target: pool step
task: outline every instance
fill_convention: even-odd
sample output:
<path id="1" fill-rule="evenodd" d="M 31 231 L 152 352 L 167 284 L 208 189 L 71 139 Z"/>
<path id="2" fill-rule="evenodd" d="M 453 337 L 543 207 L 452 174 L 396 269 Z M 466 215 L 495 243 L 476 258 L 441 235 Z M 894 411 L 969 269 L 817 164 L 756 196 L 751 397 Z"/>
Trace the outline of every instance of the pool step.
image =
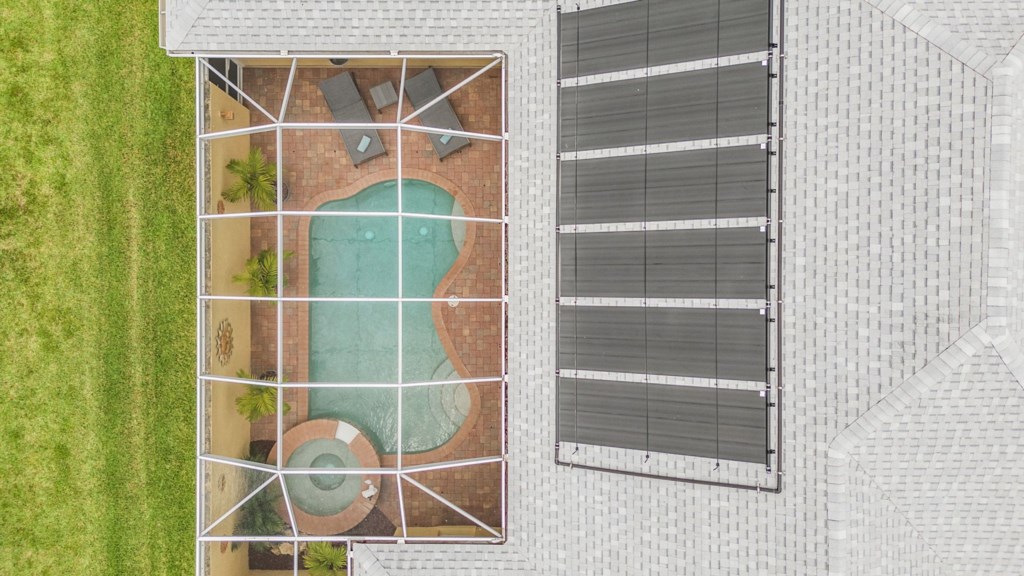
<path id="1" fill-rule="evenodd" d="M 459 378 L 458 374 L 450 360 L 446 358 L 444 361 L 439 364 L 432 374 L 430 380 L 433 381 L 438 381 L 455 380 Z"/>
<path id="2" fill-rule="evenodd" d="M 446 408 L 444 396 L 446 392 L 447 385 L 441 386 L 433 386 L 428 389 L 428 402 L 431 413 L 438 426 L 447 430 L 456 428 L 457 424 Z"/>
<path id="3" fill-rule="evenodd" d="M 458 422 L 456 417 L 457 411 L 454 399 L 454 389 L 458 385 L 443 385 L 440 390 L 440 405 L 444 412 L 449 418 L 454 425 Z"/>
<path id="4" fill-rule="evenodd" d="M 455 414 L 460 416 L 456 423 L 460 424 L 468 414 L 470 401 L 468 391 L 464 384 L 458 384 L 454 385 L 444 385 L 441 394 L 441 401 L 446 413 L 450 415 Z"/>
<path id="5" fill-rule="evenodd" d="M 438 427 L 447 430 L 454 430 L 459 428 L 465 420 L 470 408 L 470 399 L 468 390 L 464 384 L 446 384 L 444 385 L 430 386 L 426 390 L 428 409 Z M 434 381 L 456 380 L 460 377 L 449 359 L 445 359 L 435 370 L 430 379 Z"/>
<path id="6" fill-rule="evenodd" d="M 468 411 L 469 401 L 468 392 L 463 384 L 453 384 L 429 387 L 427 391 L 427 404 L 431 415 L 440 428 L 453 430 L 459 428 L 465 420 Z"/>

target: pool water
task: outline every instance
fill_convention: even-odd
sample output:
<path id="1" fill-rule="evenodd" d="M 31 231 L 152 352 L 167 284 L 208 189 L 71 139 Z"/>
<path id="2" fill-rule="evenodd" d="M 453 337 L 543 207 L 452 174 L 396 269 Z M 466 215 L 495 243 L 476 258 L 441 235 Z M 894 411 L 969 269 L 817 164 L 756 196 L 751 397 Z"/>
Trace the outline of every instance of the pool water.
<path id="1" fill-rule="evenodd" d="M 332 490 L 341 486 L 346 480 L 345 476 L 337 475 L 322 474 L 318 475 L 311 475 L 310 480 L 315 487 L 321 490 Z M 310 468 L 321 469 L 335 469 L 344 467 L 344 460 L 339 456 L 332 453 L 324 453 L 314 458 L 310 464 Z"/>
<path id="2" fill-rule="evenodd" d="M 319 516 L 328 516 L 339 513 L 349 506 L 363 488 L 360 475 L 319 474 L 287 475 L 285 479 L 290 497 L 295 505 L 308 513 Z M 288 459 L 286 466 L 296 468 L 358 468 L 360 464 L 358 459 L 349 449 L 345 442 L 332 438 L 322 438 L 308 441 L 296 448 Z"/>
<path id="3" fill-rule="evenodd" d="M 450 220 L 403 217 L 402 246 L 398 245 L 398 217 L 358 216 L 348 217 L 311 218 L 309 282 L 311 297 L 398 297 L 398 249 L 402 250 L 403 297 L 429 298 L 457 258 L 465 230 Z M 398 382 L 434 381 L 458 378 L 439 339 L 428 302 L 403 302 L 402 373 L 398 375 L 398 303 L 360 303 L 312 302 L 309 317 L 309 377 L 312 382 Z M 382 454 L 397 452 L 397 394 L 402 393 L 403 452 L 429 451 L 447 442 L 463 424 L 470 405 L 468 392 L 463 384 L 394 389 L 309 389 L 309 419 L 328 418 L 349 421 L 364 431 Z M 426 181 L 403 180 L 403 211 L 442 215 L 459 213 L 459 207 L 450 193 Z M 397 182 L 393 180 L 376 184 L 349 198 L 325 203 L 317 211 L 395 212 L 397 208 Z"/>

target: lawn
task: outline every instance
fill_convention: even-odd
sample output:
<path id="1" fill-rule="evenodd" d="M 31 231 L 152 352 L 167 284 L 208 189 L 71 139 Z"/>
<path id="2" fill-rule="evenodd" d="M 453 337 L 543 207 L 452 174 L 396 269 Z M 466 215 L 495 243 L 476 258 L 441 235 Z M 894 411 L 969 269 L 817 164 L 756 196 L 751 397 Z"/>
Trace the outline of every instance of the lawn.
<path id="1" fill-rule="evenodd" d="M 187 574 L 193 570 L 194 496 L 194 207 L 192 61 L 169 59 L 157 46 L 157 1 L 3 0 L 0 9 L 0 343 L 0 574 Z"/>

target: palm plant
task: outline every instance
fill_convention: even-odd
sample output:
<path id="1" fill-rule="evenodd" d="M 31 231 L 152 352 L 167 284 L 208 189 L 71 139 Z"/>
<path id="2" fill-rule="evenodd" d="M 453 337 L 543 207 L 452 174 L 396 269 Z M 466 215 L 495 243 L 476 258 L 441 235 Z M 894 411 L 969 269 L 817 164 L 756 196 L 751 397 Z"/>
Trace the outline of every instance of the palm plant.
<path id="1" fill-rule="evenodd" d="M 280 488 L 272 483 L 254 495 L 240 507 L 237 522 L 235 523 L 233 536 L 269 536 L 282 535 L 286 533 L 286 524 L 277 510 L 277 503 L 281 497 Z M 267 542 L 254 542 L 249 543 L 250 550 L 264 552 L 269 550 L 271 544 Z M 234 551 L 241 543 L 235 542 L 231 544 Z"/>
<path id="2" fill-rule="evenodd" d="M 343 546 L 335 547 L 331 542 L 311 542 L 307 545 L 303 560 L 304 566 L 311 576 L 338 576 L 346 573 L 347 563 L 347 548 Z"/>
<path id="3" fill-rule="evenodd" d="M 266 386 L 249 385 L 245 394 L 236 398 L 235 402 L 237 412 L 250 422 L 254 422 L 264 417 L 276 414 L 277 410 L 277 388 Z M 255 378 L 245 370 L 239 370 L 236 375 L 238 378 L 249 379 Z M 287 414 L 290 410 L 289 403 L 283 403 L 283 413 Z"/>
<path id="4" fill-rule="evenodd" d="M 278 260 L 276 250 L 264 249 L 257 256 L 247 259 L 243 273 L 234 276 L 233 281 L 240 283 L 247 284 L 247 293 L 252 296 L 268 296 L 272 297 L 277 295 L 278 273 Z M 289 251 L 285 251 L 285 260 L 291 257 L 293 253 Z M 284 282 L 287 284 L 287 277 Z"/>
<path id="5" fill-rule="evenodd" d="M 267 211 L 275 209 L 277 196 L 277 177 L 275 164 L 268 162 L 260 148 L 252 147 L 246 159 L 232 159 L 227 165 L 227 169 L 239 178 L 234 184 L 222 192 L 222 197 L 229 202 L 235 202 L 246 199 L 250 200 L 258 209 Z"/>
<path id="6" fill-rule="evenodd" d="M 243 460 L 250 462 L 262 464 L 267 464 L 267 455 L 254 451 L 250 448 L 242 457 Z"/>

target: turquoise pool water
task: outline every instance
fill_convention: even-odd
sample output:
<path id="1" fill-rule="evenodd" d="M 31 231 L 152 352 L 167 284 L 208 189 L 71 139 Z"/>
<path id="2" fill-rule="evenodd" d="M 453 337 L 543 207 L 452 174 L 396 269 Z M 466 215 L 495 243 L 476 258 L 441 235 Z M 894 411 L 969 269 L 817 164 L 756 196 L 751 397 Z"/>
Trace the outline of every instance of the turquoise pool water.
<path id="1" fill-rule="evenodd" d="M 361 475 L 312 474 L 308 475 L 289 475 L 285 477 L 290 497 L 294 504 L 310 514 L 321 516 L 329 516 L 340 512 L 349 506 L 364 487 L 361 483 L 362 479 Z M 358 459 L 343 441 L 332 438 L 313 439 L 296 448 L 286 463 L 287 467 L 328 469 L 335 468 L 358 468 L 360 464 Z"/>
<path id="2" fill-rule="evenodd" d="M 451 220 L 403 217 L 402 246 L 398 246 L 398 217 L 312 217 L 310 227 L 309 295 L 329 297 L 398 297 L 398 250 L 402 249 L 404 297 L 433 297 L 435 288 L 457 259 L 464 230 L 453 229 Z M 309 305 L 309 375 L 312 382 L 409 382 L 458 378 L 437 335 L 429 303 L 403 303 L 402 374 L 398 375 L 398 303 L 334 303 L 314 302 Z M 403 393 L 403 452 L 429 451 L 445 443 L 460 428 L 468 412 L 469 397 L 464 385 L 446 385 L 401 389 L 309 389 L 309 418 L 329 418 L 349 421 L 365 431 L 381 453 L 397 452 L 397 394 Z M 459 210 L 454 198 L 443 189 L 422 180 L 403 180 L 403 205 L 405 212 L 447 215 Z M 324 203 L 317 211 L 395 212 L 397 208 L 397 181 L 374 184 L 351 198 Z"/>

